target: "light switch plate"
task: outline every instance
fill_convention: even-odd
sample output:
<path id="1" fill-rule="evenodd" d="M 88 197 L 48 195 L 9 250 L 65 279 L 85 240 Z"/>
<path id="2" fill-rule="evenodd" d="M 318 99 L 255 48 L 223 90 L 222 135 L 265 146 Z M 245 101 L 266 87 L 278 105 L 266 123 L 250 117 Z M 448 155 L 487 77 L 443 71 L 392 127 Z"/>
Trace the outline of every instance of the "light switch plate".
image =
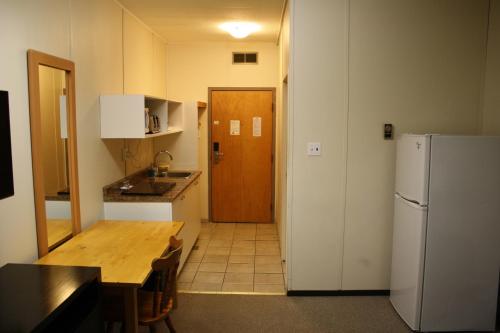
<path id="1" fill-rule="evenodd" d="M 310 142 L 309 144 L 308 142 L 307 153 L 310 156 L 320 156 L 321 154 L 321 145 L 320 143 Z"/>

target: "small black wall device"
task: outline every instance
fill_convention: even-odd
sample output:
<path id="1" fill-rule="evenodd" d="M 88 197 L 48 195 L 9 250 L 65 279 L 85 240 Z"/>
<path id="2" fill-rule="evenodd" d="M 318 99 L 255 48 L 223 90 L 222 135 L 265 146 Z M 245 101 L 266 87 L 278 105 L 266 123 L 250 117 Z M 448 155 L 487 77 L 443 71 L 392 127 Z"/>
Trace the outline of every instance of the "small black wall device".
<path id="1" fill-rule="evenodd" d="M 10 132 L 9 109 L 8 91 L 0 91 L 0 200 L 14 195 L 13 171 L 12 162 L 11 137 Z"/>

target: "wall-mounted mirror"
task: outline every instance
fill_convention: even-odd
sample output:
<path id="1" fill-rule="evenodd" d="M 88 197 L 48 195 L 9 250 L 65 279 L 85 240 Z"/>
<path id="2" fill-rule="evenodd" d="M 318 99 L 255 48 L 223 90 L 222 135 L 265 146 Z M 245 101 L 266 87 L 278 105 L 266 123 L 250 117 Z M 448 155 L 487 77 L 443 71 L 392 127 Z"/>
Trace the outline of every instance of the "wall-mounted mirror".
<path id="1" fill-rule="evenodd" d="M 53 249 L 81 231 L 80 221 L 77 165 L 74 66 L 73 62 L 29 49 L 28 54 L 28 64 L 32 153 L 36 222 L 39 258 L 43 256 Z"/>

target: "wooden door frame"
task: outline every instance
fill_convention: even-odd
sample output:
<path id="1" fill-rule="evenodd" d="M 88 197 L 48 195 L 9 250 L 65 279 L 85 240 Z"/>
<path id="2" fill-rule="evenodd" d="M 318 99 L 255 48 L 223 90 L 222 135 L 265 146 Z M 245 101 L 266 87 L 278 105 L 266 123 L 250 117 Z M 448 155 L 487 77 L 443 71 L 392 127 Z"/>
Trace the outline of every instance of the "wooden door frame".
<path id="1" fill-rule="evenodd" d="M 272 91 L 272 148 L 271 146 L 272 159 L 271 166 L 272 170 L 271 189 L 272 219 L 270 224 L 275 224 L 275 218 L 275 163 L 276 127 L 276 87 L 208 87 L 208 108 L 207 121 L 208 143 L 208 197 L 209 221 L 212 222 L 213 213 L 212 210 L 212 139 L 212 100 L 211 95 L 213 91 Z"/>

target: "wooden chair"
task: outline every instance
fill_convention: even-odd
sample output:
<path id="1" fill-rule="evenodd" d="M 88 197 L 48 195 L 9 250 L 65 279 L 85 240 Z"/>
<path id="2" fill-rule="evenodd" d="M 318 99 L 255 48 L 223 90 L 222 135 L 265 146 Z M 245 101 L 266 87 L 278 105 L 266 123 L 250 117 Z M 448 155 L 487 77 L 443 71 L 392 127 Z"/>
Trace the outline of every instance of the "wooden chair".
<path id="1" fill-rule="evenodd" d="M 177 307 L 177 293 L 176 278 L 182 250 L 182 240 L 178 240 L 172 236 L 169 243 L 169 248 L 166 256 L 153 260 L 152 264 L 153 274 L 143 288 L 138 290 L 138 307 L 139 325 L 145 326 L 149 326 L 151 333 L 156 332 L 155 327 L 158 322 L 164 320 L 171 333 L 176 333 L 170 318 L 169 313 L 172 309 Z"/>
<path id="2" fill-rule="evenodd" d="M 169 246 L 162 256 L 153 260 L 152 267 L 153 271 L 143 287 L 138 290 L 138 309 L 139 325 L 148 326 L 152 333 L 156 332 L 156 324 L 163 320 L 171 333 L 176 333 L 168 313 L 173 309 L 177 307 L 177 293 L 176 278 L 182 250 L 183 240 L 177 240 L 173 235 L 169 241 Z M 123 315 L 124 311 L 121 292 L 120 288 L 107 287 L 103 291 L 104 296 L 103 301 L 104 318 L 107 322 L 107 332 L 113 332 L 115 323 L 120 321 L 123 322 Z"/>

